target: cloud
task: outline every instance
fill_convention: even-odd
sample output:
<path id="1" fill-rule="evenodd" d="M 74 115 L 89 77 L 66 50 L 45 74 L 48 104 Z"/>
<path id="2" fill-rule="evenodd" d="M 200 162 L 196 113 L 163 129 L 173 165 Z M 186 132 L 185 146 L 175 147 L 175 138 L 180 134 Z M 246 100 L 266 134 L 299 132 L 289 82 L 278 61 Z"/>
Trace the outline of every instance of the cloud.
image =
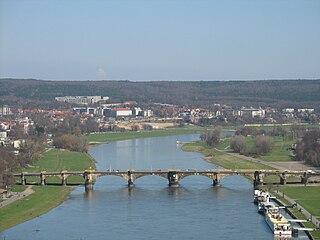
<path id="1" fill-rule="evenodd" d="M 102 68 L 98 68 L 96 72 L 97 77 L 100 78 L 105 78 L 106 76 L 106 71 Z"/>

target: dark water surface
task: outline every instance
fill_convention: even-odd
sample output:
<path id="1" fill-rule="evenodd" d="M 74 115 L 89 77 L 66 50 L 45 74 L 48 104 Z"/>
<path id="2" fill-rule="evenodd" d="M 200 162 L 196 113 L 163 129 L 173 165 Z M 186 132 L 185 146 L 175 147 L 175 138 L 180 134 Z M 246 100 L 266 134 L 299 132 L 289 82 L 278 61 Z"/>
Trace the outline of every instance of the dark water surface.
<path id="1" fill-rule="evenodd" d="M 212 187 L 211 179 L 201 176 L 194 176 L 181 179 L 179 188 L 170 188 L 166 179 L 156 176 L 143 177 L 136 180 L 134 188 L 129 189 L 125 180 L 119 177 L 110 176 L 99 178 L 92 193 L 86 194 L 82 185 L 71 193 L 70 199 L 55 209 L 44 215 L 0 233 L 0 239 L 45 239 L 49 240 L 64 239 L 73 240 L 98 239 L 128 239 L 132 240 L 149 239 L 229 239 L 258 240 L 273 239 L 273 234 L 265 222 L 263 217 L 257 213 L 257 208 L 252 202 L 252 186 L 245 178 L 236 176 L 223 179 L 220 187 Z M 198 140 L 198 135 L 177 136 L 141 139 L 115 142 L 96 146 L 90 149 L 90 153 L 97 161 L 98 170 L 117 169 L 121 170 L 134 169 L 144 170 L 157 169 L 211 169 L 216 167 L 203 160 L 201 154 L 183 152 L 176 144 L 177 140 L 184 142 Z"/>

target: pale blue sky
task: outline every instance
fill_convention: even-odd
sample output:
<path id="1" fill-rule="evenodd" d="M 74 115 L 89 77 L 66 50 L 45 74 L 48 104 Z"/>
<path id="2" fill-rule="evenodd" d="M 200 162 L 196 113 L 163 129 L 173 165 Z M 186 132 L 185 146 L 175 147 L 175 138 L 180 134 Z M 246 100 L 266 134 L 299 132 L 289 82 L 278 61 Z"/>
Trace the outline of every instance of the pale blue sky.
<path id="1" fill-rule="evenodd" d="M 141 80 L 231 80 L 320 78 L 320 0 L 206 0 L 85 0 L 0 0 L 0 77 L 49 79 L 47 80 L 78 80 L 123 79 L 136 81 Z"/>

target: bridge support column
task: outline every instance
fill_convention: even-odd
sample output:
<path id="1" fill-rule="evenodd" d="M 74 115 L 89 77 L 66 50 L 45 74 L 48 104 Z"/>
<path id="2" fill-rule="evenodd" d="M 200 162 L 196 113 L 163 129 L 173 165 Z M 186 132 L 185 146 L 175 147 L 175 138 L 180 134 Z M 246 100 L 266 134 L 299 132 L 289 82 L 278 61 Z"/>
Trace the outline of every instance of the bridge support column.
<path id="1" fill-rule="evenodd" d="M 66 186 L 67 184 L 67 178 L 65 173 L 62 173 L 61 176 L 61 180 L 62 180 L 61 184 L 62 186 Z"/>
<path id="2" fill-rule="evenodd" d="M 213 181 L 213 186 L 220 186 L 220 175 L 219 174 L 215 174 Z"/>
<path id="3" fill-rule="evenodd" d="M 254 174 L 254 187 L 256 187 L 260 185 L 263 185 L 263 175 L 258 171 L 257 170 Z"/>
<path id="4" fill-rule="evenodd" d="M 24 173 L 21 173 L 21 185 L 26 185 L 26 179 Z"/>
<path id="5" fill-rule="evenodd" d="M 286 180 L 286 174 L 284 173 L 283 172 L 280 176 L 280 184 L 282 185 L 286 185 L 287 181 Z"/>
<path id="6" fill-rule="evenodd" d="M 46 185 L 46 177 L 45 173 L 41 172 L 40 175 L 40 185 L 42 186 Z"/>
<path id="7" fill-rule="evenodd" d="M 85 189 L 86 191 L 90 191 L 93 190 L 94 181 L 91 172 L 84 171 L 86 172 L 84 172 L 85 184 Z"/>
<path id="8" fill-rule="evenodd" d="M 307 185 L 308 181 L 308 175 L 306 172 L 302 175 L 304 176 L 301 176 L 301 182 L 302 184 Z"/>
<path id="9" fill-rule="evenodd" d="M 178 187 L 179 185 L 179 176 L 177 172 L 173 171 L 169 171 L 168 174 L 168 176 L 169 186 L 174 187 Z"/>
<path id="10" fill-rule="evenodd" d="M 128 187 L 134 187 L 134 179 L 135 181 L 134 175 L 131 171 L 128 171 Z"/>

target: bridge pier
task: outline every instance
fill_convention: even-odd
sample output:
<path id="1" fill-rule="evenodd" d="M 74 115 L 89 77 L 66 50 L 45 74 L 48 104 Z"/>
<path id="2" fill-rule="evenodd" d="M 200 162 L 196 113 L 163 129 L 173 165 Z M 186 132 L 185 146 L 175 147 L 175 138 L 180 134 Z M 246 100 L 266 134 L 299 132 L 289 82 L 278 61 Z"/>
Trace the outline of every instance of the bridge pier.
<path id="1" fill-rule="evenodd" d="M 46 185 L 46 176 L 44 172 L 41 172 L 40 175 L 40 185 L 42 186 Z"/>
<path id="2" fill-rule="evenodd" d="M 168 175 L 169 186 L 174 187 L 179 187 L 179 176 L 177 172 L 175 171 L 170 171 L 169 170 Z"/>
<path id="3" fill-rule="evenodd" d="M 287 181 L 285 172 L 284 174 L 283 172 L 280 176 L 280 184 L 282 185 L 286 185 Z"/>
<path id="4" fill-rule="evenodd" d="M 214 175 L 213 184 L 211 185 L 216 186 L 220 186 L 220 181 L 221 179 L 219 174 L 216 174 Z"/>
<path id="5" fill-rule="evenodd" d="M 61 182 L 62 180 L 61 184 L 62 186 L 66 186 L 67 184 L 67 177 L 65 173 L 62 173 L 61 176 Z"/>
<path id="6" fill-rule="evenodd" d="M 93 190 L 94 181 L 93 176 L 90 171 L 86 171 L 84 172 L 85 184 L 85 189 L 86 191 L 90 191 Z"/>
<path id="7" fill-rule="evenodd" d="M 308 181 L 308 175 L 306 172 L 302 175 L 304 176 L 301 176 L 301 182 L 302 184 L 307 185 Z"/>
<path id="8" fill-rule="evenodd" d="M 262 185 L 263 185 L 263 175 L 258 171 L 257 170 L 254 174 L 254 187 L 256 187 Z"/>
<path id="9" fill-rule="evenodd" d="M 135 178 L 133 173 L 130 171 L 128 171 L 128 187 L 134 187 L 134 182 Z"/>
<path id="10" fill-rule="evenodd" d="M 21 185 L 26 185 L 26 179 L 24 173 L 21 173 Z"/>

